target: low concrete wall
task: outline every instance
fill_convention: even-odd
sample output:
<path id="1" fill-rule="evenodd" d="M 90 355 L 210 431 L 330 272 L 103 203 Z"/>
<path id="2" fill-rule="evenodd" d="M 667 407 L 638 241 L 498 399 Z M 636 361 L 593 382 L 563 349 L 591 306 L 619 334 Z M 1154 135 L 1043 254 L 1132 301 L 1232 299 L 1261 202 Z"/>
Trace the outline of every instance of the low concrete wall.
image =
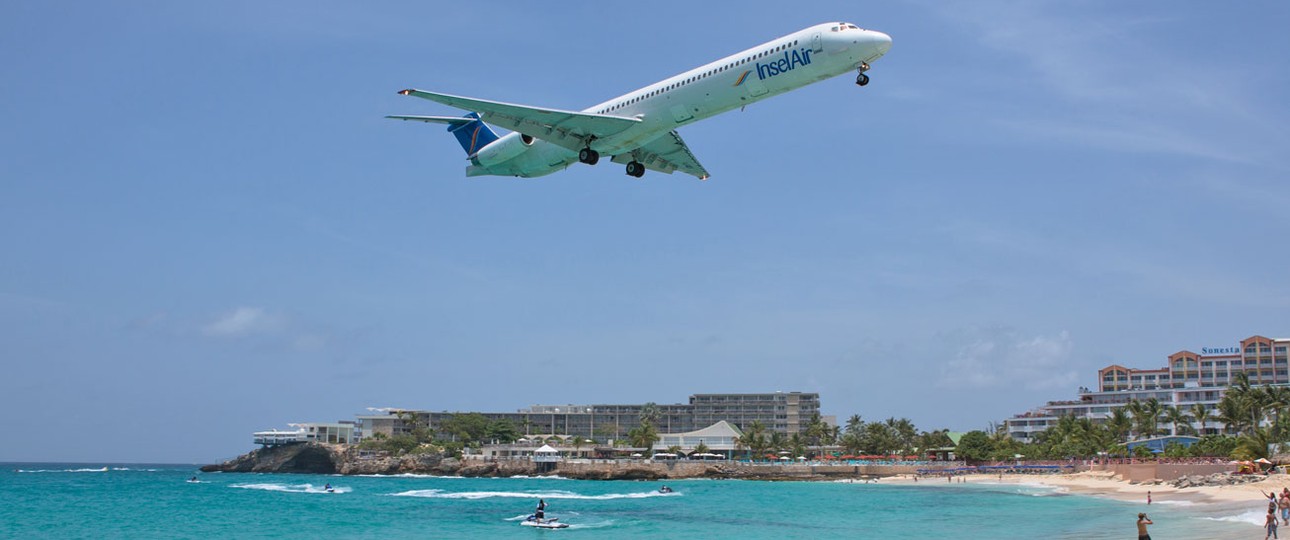
<path id="1" fill-rule="evenodd" d="M 572 460 L 559 463 L 556 469 L 556 474 L 565 473 L 574 476 L 609 474 L 628 469 L 647 470 L 652 471 L 663 477 L 684 478 L 715 476 L 795 478 L 809 479 L 823 477 L 852 478 L 914 474 L 920 469 L 952 467 L 961 465 L 859 465 L 837 464 L 754 464 L 724 461 L 630 461 Z"/>
<path id="2" fill-rule="evenodd" d="M 1181 476 L 1198 475 L 1207 475 L 1234 471 L 1236 466 L 1225 464 L 1208 464 L 1137 463 L 1133 464 L 1119 464 L 1095 465 L 1090 468 L 1094 471 L 1109 471 L 1127 481 L 1141 482 L 1159 479 L 1164 480 L 1174 480 Z"/>

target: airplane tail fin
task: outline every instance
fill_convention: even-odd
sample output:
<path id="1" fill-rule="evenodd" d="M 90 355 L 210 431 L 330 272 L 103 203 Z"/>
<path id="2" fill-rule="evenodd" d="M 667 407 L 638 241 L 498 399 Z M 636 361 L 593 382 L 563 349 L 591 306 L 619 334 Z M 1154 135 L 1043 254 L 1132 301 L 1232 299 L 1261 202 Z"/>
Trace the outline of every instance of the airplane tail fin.
<path id="1" fill-rule="evenodd" d="M 471 112 L 463 117 L 430 116 L 410 115 L 390 115 L 385 118 L 393 119 L 431 123 L 447 124 L 449 132 L 453 133 L 469 156 L 473 156 L 478 151 L 499 138 L 494 131 L 481 120 L 478 113 Z"/>
<path id="2" fill-rule="evenodd" d="M 455 122 L 448 125 L 448 131 L 454 134 L 469 157 L 499 138 L 493 130 L 482 121 L 477 113 L 471 112 L 464 116 L 473 120 L 462 122 Z"/>

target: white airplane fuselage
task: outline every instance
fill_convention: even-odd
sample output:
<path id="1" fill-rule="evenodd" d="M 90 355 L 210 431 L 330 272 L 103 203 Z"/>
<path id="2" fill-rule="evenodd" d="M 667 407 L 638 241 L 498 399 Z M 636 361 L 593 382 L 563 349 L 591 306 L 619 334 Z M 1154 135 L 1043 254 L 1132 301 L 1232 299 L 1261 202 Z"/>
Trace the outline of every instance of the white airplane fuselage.
<path id="1" fill-rule="evenodd" d="M 778 38 L 585 109 L 583 113 L 635 118 L 641 121 L 620 133 L 590 141 L 588 147 L 621 163 L 632 158 L 633 151 L 685 125 L 817 82 L 860 69 L 863 81 L 868 82 L 863 70 L 888 51 L 892 41 L 888 35 L 845 23 L 824 23 Z M 532 137 L 513 132 L 502 137 L 471 158 L 472 165 L 467 168 L 467 176 L 490 175 L 536 177 L 559 171 L 579 161 L 578 152 L 543 140 L 540 135 Z"/>

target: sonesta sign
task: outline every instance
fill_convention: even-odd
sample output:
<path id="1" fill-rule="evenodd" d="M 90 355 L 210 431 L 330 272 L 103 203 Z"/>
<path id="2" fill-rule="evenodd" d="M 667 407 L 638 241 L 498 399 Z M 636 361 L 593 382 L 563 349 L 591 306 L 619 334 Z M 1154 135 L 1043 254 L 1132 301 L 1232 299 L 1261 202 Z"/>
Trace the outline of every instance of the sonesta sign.
<path id="1" fill-rule="evenodd" d="M 1230 347 L 1214 348 L 1204 347 L 1201 349 L 1203 355 L 1231 355 L 1240 354 L 1240 347 Z"/>

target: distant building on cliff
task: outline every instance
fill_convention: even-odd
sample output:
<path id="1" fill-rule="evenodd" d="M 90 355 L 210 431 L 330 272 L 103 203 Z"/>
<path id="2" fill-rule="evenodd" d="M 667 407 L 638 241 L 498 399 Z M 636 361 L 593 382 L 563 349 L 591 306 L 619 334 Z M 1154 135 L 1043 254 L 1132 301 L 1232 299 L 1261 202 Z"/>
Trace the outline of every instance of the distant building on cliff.
<path id="1" fill-rule="evenodd" d="M 1004 424 L 1008 434 L 1015 440 L 1030 442 L 1034 435 L 1056 424 L 1061 416 L 1071 415 L 1101 423 L 1117 408 L 1125 407 L 1132 400 L 1144 401 L 1155 398 L 1164 404 L 1184 409 L 1188 414 L 1193 405 L 1199 404 L 1211 411 L 1204 424 L 1193 419 L 1192 427 L 1199 434 L 1217 434 L 1226 426 L 1214 417 L 1213 408 L 1222 398 L 1234 375 L 1245 372 L 1251 385 L 1290 385 L 1290 362 L 1287 351 L 1290 346 L 1290 339 L 1273 339 L 1255 335 L 1240 341 L 1239 346 L 1219 347 L 1202 347 L 1200 354 L 1185 350 L 1169 355 L 1165 368 L 1141 369 L 1112 365 L 1098 370 L 1098 389 L 1079 388 L 1077 400 L 1050 402 L 1033 410 L 1005 420 Z"/>
<path id="2" fill-rule="evenodd" d="M 355 421 L 342 421 L 333 423 L 293 423 L 287 425 L 297 429 L 291 430 L 272 430 L 256 432 L 252 436 L 254 443 L 266 446 L 274 446 L 306 442 L 341 443 L 345 444 L 356 443 L 361 439 L 361 431 Z"/>
<path id="3" fill-rule="evenodd" d="M 629 431 L 639 426 L 641 417 L 650 416 L 659 433 L 682 433 L 700 430 L 724 420 L 744 430 L 755 421 L 760 422 L 768 431 L 788 434 L 805 432 L 812 418 L 820 412 L 819 393 L 787 392 L 748 394 L 697 394 L 690 396 L 688 404 L 645 404 L 535 405 L 517 412 L 505 413 L 478 412 L 490 420 L 509 420 L 523 436 L 538 434 L 585 437 L 598 440 L 623 439 Z M 452 417 L 470 412 L 438 412 L 418 410 L 378 409 L 382 414 L 356 416 L 365 437 L 380 433 L 387 436 L 411 432 L 413 425 L 408 421 L 414 418 L 416 424 L 433 430 Z M 822 420 L 831 425 L 836 424 L 834 417 L 821 416 Z"/>

